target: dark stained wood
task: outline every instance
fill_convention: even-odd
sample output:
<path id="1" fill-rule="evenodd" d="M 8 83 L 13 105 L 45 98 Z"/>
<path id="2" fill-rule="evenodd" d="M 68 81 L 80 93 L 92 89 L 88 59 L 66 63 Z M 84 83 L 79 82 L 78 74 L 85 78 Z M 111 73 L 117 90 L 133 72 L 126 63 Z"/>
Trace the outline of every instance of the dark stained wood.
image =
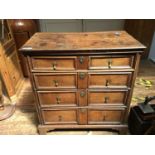
<path id="1" fill-rule="evenodd" d="M 126 21 L 125 19 L 125 24 L 124 29 L 130 34 L 146 46 L 148 47 L 145 49 L 143 55 L 142 53 L 142 58 L 147 58 L 149 54 L 150 50 L 153 37 L 155 29 L 155 19 L 127 19 Z"/>
<path id="2" fill-rule="evenodd" d="M 127 129 L 127 117 L 133 90 L 134 84 L 139 62 L 140 54 L 145 47 L 138 42 L 126 33 L 123 30 L 120 35 L 114 32 L 78 33 L 43 33 L 37 34 L 20 49 L 27 57 L 31 81 L 36 99 L 36 107 L 40 125 L 38 128 L 40 134 L 44 134 L 51 130 L 69 128 L 75 129 L 86 128 L 113 129 L 118 130 L 123 134 Z M 53 66 L 53 61 L 57 61 L 58 66 Z M 27 48 L 30 44 L 36 47 L 33 48 Z M 58 44 L 54 45 L 54 40 Z M 92 45 L 95 41 L 97 42 Z"/>
<path id="3" fill-rule="evenodd" d="M 9 20 L 13 33 L 17 49 L 18 49 L 33 35 L 36 31 L 37 33 L 37 25 L 38 25 L 35 20 L 31 19 L 11 19 L 13 20 Z M 23 72 L 23 75 L 26 77 L 28 77 L 28 69 L 27 69 L 25 57 L 18 51 L 18 55 L 20 60 L 21 67 Z"/>

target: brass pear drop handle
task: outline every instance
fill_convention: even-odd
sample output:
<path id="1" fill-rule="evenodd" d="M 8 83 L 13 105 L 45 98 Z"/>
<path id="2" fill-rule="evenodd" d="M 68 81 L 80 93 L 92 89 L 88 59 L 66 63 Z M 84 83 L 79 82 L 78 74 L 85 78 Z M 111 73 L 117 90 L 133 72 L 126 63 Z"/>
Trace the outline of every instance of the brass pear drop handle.
<path id="1" fill-rule="evenodd" d="M 80 56 L 79 61 L 81 64 L 84 62 L 84 57 L 82 56 Z"/>
<path id="2" fill-rule="evenodd" d="M 112 60 L 110 58 L 108 61 L 108 68 L 111 69 L 112 64 Z"/>
<path id="3" fill-rule="evenodd" d="M 62 99 L 58 96 L 57 95 L 56 100 L 57 104 L 60 104 L 61 100 Z"/>
<path id="4" fill-rule="evenodd" d="M 58 80 L 53 80 L 55 87 L 58 87 L 59 83 L 58 84 Z"/>
<path id="5" fill-rule="evenodd" d="M 106 80 L 106 84 L 104 84 L 108 87 L 110 84 L 110 80 Z"/>
<path id="6" fill-rule="evenodd" d="M 57 63 L 55 62 L 53 62 L 52 66 L 53 70 L 56 70 Z"/>
<path id="7" fill-rule="evenodd" d="M 104 103 L 108 103 L 109 99 L 109 97 L 105 97 L 104 99 Z"/>
<path id="8" fill-rule="evenodd" d="M 103 116 L 103 121 L 107 120 L 106 119 L 106 115 Z"/>

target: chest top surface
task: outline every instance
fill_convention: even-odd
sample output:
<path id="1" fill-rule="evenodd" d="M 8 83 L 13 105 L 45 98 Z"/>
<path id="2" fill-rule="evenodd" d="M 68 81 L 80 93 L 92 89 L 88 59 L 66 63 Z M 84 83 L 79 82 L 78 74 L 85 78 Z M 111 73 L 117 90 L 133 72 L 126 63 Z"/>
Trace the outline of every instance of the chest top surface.
<path id="1" fill-rule="evenodd" d="M 45 32 L 35 33 L 23 46 L 20 50 L 24 52 L 25 53 L 30 51 L 34 52 L 41 51 L 57 51 L 57 52 L 65 50 L 68 51 L 75 51 L 82 50 L 80 51 L 93 50 L 109 50 L 128 49 L 132 49 L 130 50 L 137 49 L 144 49 L 145 47 L 140 42 L 135 39 L 125 31 L 107 31 L 105 32 L 95 32 L 67 33 L 55 33 Z"/>

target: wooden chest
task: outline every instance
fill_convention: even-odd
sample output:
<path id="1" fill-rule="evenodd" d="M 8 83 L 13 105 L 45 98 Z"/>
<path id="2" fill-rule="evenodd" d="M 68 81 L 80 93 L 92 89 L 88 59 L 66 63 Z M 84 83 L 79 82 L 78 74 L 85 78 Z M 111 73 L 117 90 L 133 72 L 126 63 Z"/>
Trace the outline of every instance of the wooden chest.
<path id="1" fill-rule="evenodd" d="M 56 129 L 86 129 L 90 128 L 101 129 L 112 129 L 117 130 L 121 133 L 125 132 L 127 128 L 127 120 L 133 89 L 141 54 L 145 47 L 140 43 L 124 31 L 112 31 L 110 32 L 100 32 L 78 33 L 37 33 L 20 49 L 27 58 L 27 62 L 29 70 L 29 74 L 33 88 L 36 100 L 36 108 L 39 120 L 39 124 L 38 128 L 40 134 L 44 134 L 49 131 Z"/>

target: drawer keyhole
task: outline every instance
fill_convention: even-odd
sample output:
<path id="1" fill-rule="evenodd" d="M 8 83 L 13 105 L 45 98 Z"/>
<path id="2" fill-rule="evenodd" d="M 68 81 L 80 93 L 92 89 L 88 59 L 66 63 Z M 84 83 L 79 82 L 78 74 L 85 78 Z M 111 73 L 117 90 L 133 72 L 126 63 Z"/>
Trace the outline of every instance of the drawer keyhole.
<path id="1" fill-rule="evenodd" d="M 60 104 L 61 100 L 62 99 L 58 96 L 57 95 L 56 100 L 57 104 Z"/>
<path id="2" fill-rule="evenodd" d="M 58 80 L 53 80 L 55 87 L 58 87 L 59 83 L 58 84 Z"/>

